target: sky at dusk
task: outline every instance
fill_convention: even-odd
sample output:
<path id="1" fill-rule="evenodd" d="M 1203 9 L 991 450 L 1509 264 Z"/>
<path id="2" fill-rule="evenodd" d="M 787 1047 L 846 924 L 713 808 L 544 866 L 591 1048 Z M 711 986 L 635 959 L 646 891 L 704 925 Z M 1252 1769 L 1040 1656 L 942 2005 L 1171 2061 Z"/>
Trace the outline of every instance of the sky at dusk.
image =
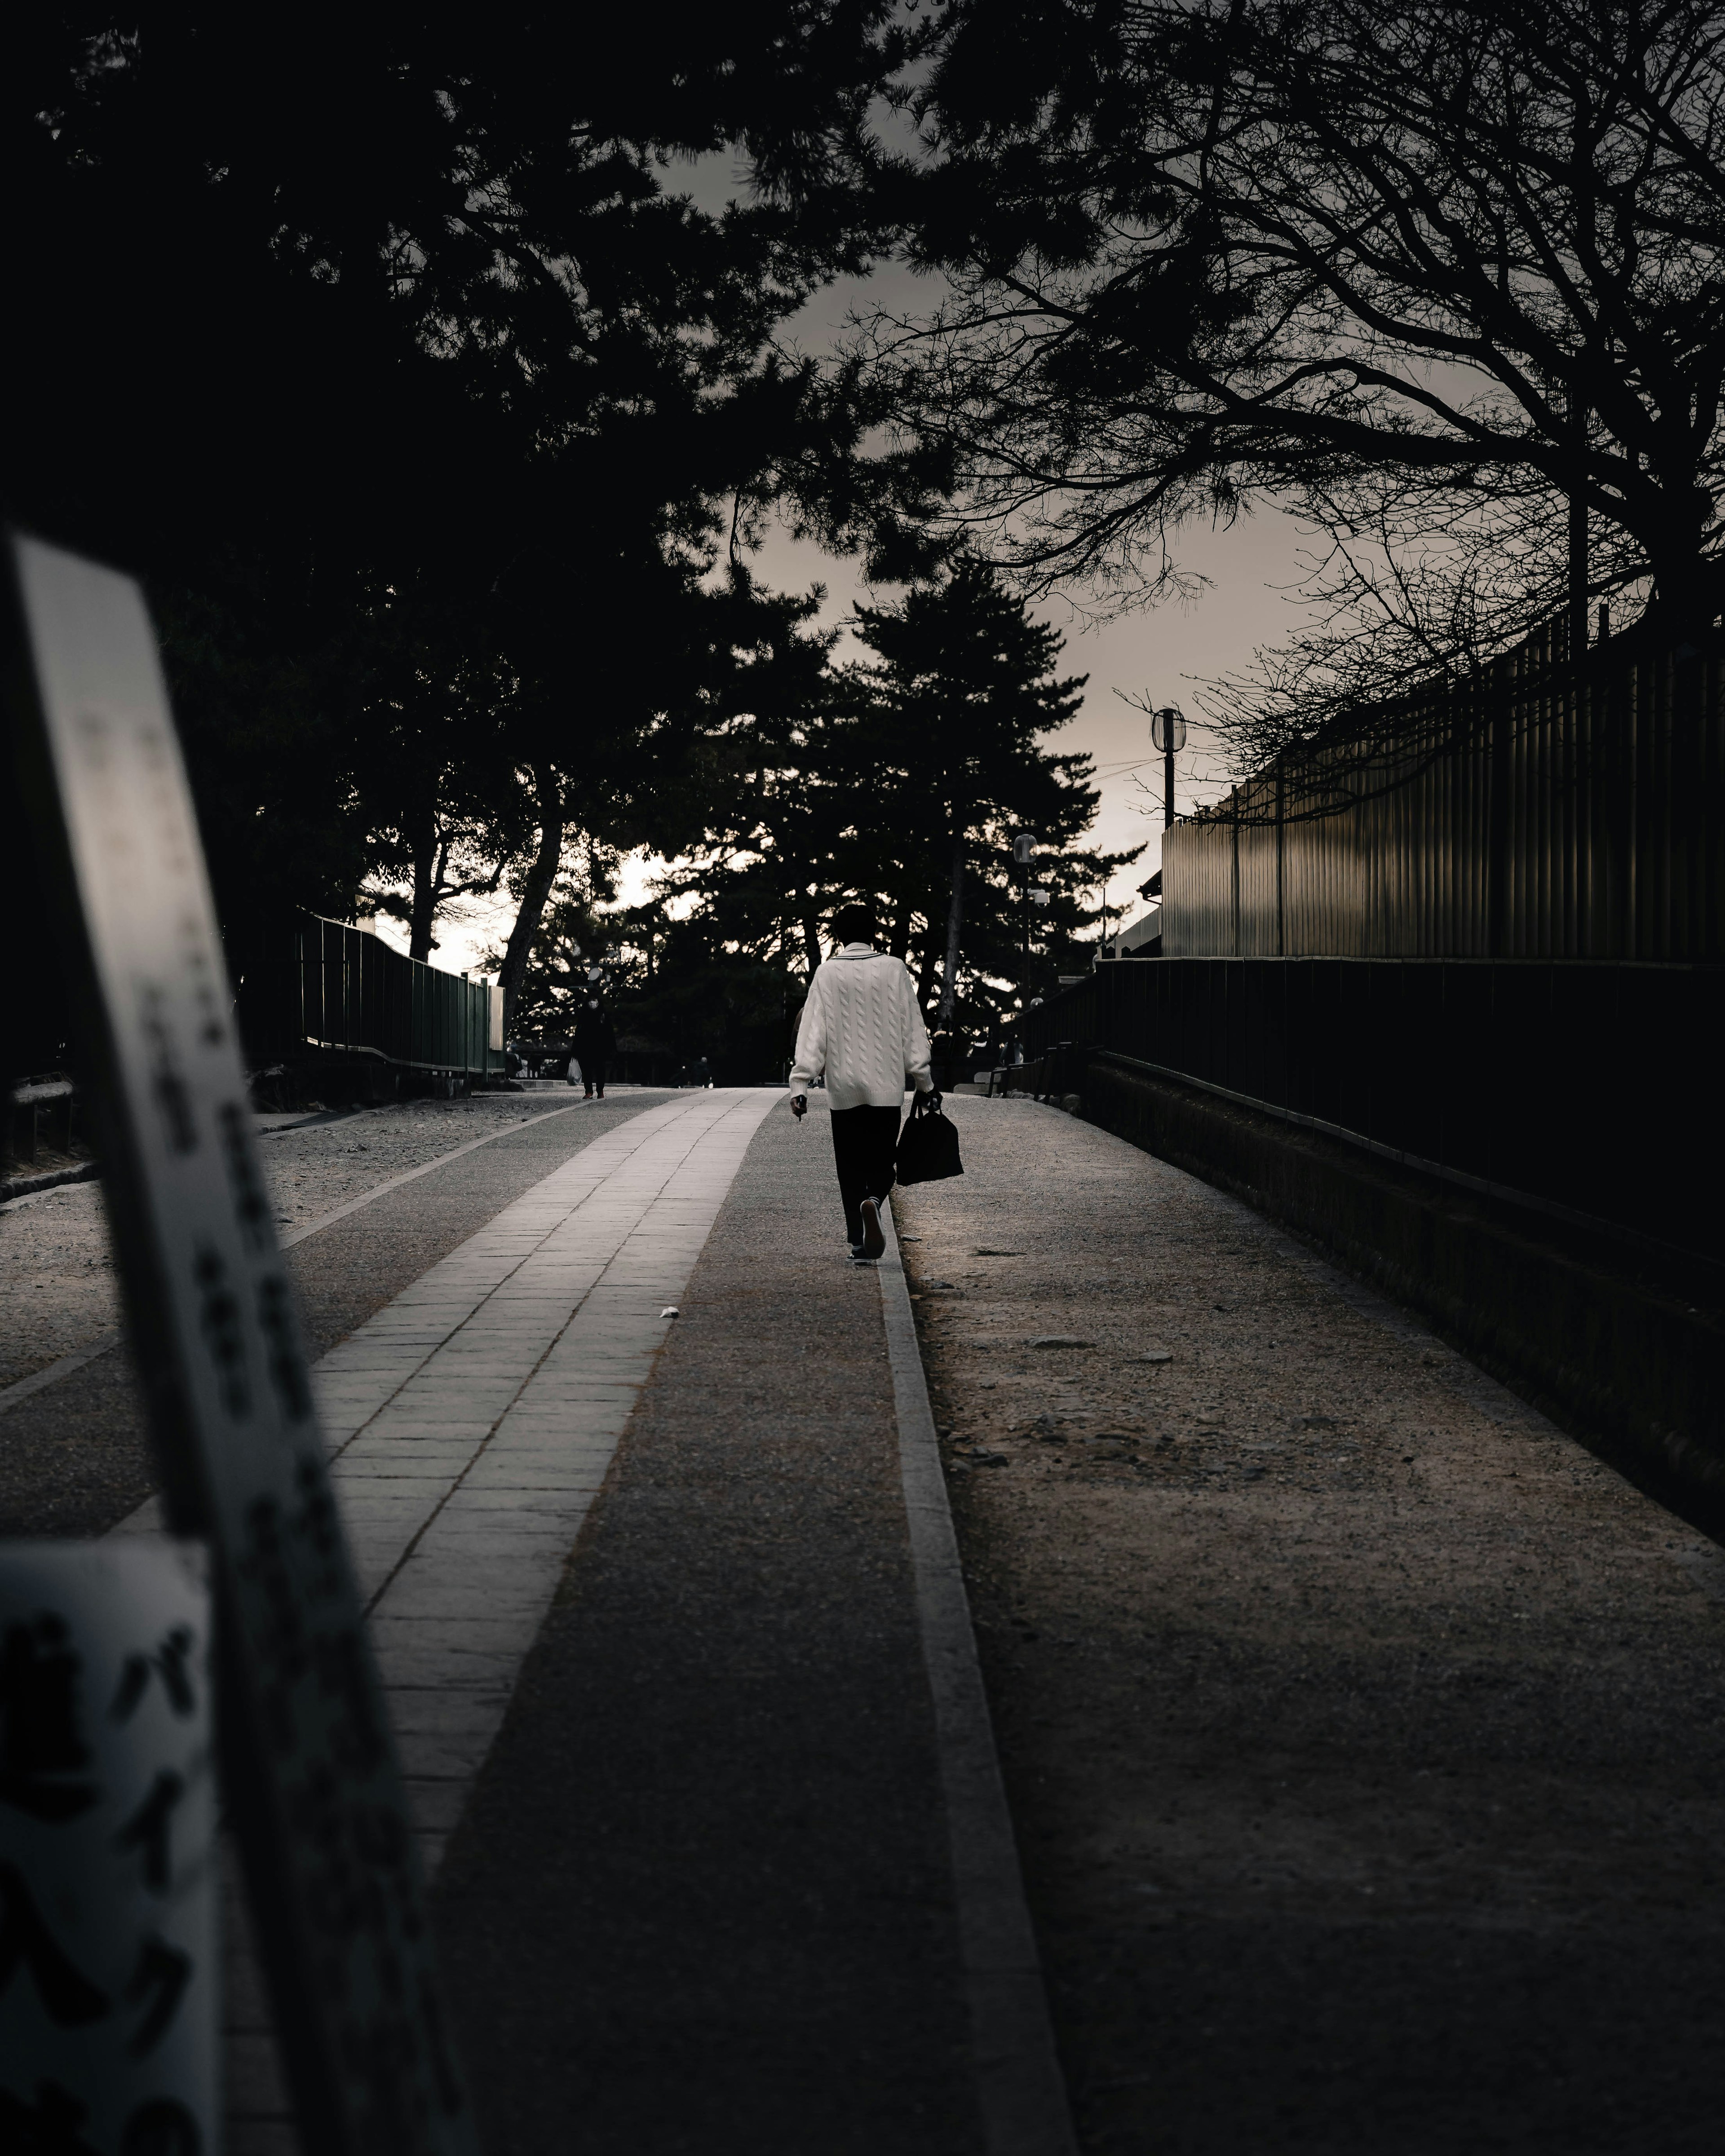
<path id="1" fill-rule="evenodd" d="M 1286 594 L 1296 578 L 1300 533 L 1291 519 L 1271 507 L 1223 528 L 1188 526 L 1174 551 L 1180 567 L 1208 580 L 1199 598 L 1095 620 L 1093 596 L 1081 589 L 1039 603 L 1034 611 L 1067 638 L 1061 671 L 1089 677 L 1081 711 L 1055 740 L 1094 757 L 1102 798 L 1093 842 L 1111 851 L 1147 847 L 1138 863 L 1115 877 L 1107 901 L 1128 921 L 1143 909 L 1136 890 L 1160 864 L 1161 760 L 1149 751 L 1147 719 L 1115 692 L 1181 704 L 1191 726 L 1191 742 L 1177 770 L 1177 806 L 1183 810 L 1226 791 L 1221 762 L 1209 749 L 1194 693 L 1201 681 L 1245 667 L 1255 647 L 1286 640 L 1301 616 Z M 817 295 L 785 328 L 784 343 L 819 357 L 837 349 L 855 316 L 879 305 L 905 315 L 925 313 L 938 301 L 940 286 L 896 266 L 866 280 L 834 285 Z M 752 565 L 763 583 L 786 591 L 825 586 L 824 623 L 842 626 L 855 602 L 892 603 L 896 588 L 869 590 L 854 563 L 780 531 L 770 534 Z M 509 904 L 473 901 L 440 917 L 436 964 L 453 970 L 477 969 L 511 916 Z M 669 183 L 715 212 L 742 187 L 743 177 L 732 160 L 721 155 L 674 173 Z M 630 863 L 622 895 L 631 902 L 645 896 L 654 864 Z M 404 932 L 386 923 L 382 932 L 404 948 Z"/>

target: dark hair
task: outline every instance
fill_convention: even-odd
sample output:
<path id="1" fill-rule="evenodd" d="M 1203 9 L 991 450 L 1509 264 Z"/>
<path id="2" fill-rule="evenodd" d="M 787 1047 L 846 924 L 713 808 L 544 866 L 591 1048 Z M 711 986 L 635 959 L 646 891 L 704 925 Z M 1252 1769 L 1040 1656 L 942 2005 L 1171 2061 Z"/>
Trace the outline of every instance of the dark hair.
<path id="1" fill-rule="evenodd" d="M 878 923 L 874 908 L 865 904 L 852 903 L 839 907 L 832 917 L 832 929 L 834 938 L 839 946 L 859 942 L 873 943 L 878 935 Z"/>

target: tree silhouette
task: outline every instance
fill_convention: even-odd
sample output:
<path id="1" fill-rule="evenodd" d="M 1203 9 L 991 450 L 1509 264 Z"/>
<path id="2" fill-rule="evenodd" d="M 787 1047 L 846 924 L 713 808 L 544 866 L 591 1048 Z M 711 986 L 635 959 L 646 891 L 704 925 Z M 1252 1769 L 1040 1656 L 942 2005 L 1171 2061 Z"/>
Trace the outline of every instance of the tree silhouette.
<path id="1" fill-rule="evenodd" d="M 1098 804 L 1085 755 L 1053 751 L 1042 737 L 1070 721 L 1084 684 L 1056 675 L 1061 638 L 1034 620 L 985 564 L 962 555 L 940 576 L 911 588 L 898 604 L 855 608 L 855 633 L 866 656 L 844 665 L 826 664 L 833 639 L 792 634 L 751 687 L 756 700 L 708 742 L 702 767 L 706 839 L 664 882 L 666 898 L 698 902 L 680 938 L 715 988 L 730 966 L 761 968 L 752 994 L 761 1010 L 778 993 L 796 1002 L 829 945 L 827 922 L 839 903 L 862 897 L 876 906 L 887 947 L 911 964 L 922 999 L 949 1030 L 988 1033 L 1060 970 L 1089 964 L 1090 948 L 1076 940 L 1096 916 L 1087 896 L 1128 858 L 1082 848 Z M 1039 852 L 1029 878 L 1011 865 L 1010 834 L 1022 827 L 1035 833 Z M 1032 880 L 1050 892 L 1046 909 L 1029 906 L 1024 886 Z"/>
<path id="2" fill-rule="evenodd" d="M 838 483 L 864 414 L 773 343 L 773 331 L 824 278 L 865 265 L 864 227 L 820 199 L 794 213 L 765 199 L 709 215 L 678 189 L 676 161 L 744 142 L 770 167 L 788 141 L 842 134 L 900 47 L 886 5 L 561 16 L 504 8 L 468 19 L 367 13 L 343 19 L 337 64 L 322 18 L 265 18 L 208 7 L 60 9 L 24 25 L 9 49 L 0 140 L 17 219 L 9 295 L 31 333 L 15 341 L 14 400 L 31 424 L 7 430 L 3 484 L 12 512 L 44 533 L 141 571 L 157 611 L 223 913 L 232 924 L 290 901 L 345 913 L 367 875 L 411 873 L 413 942 L 428 947 L 455 835 L 539 848 L 542 767 L 597 783 L 668 729 L 689 734 L 714 678 L 732 670 L 747 592 L 712 594 L 712 572 L 771 495 L 798 485 L 829 538 L 861 545 L 891 521 L 880 490 Z"/>
<path id="3" fill-rule="evenodd" d="M 899 93 L 922 126 L 918 152 L 890 154 L 860 134 L 851 166 L 903 219 L 911 259 L 951 280 L 946 305 L 875 324 L 871 357 L 926 432 L 949 449 L 962 482 L 962 515 L 1033 583 L 1096 578 L 1133 598 L 1182 588 L 1178 529 L 1271 497 L 1307 508 L 1320 531 L 1355 543 L 1466 521 L 1478 546 L 1462 566 L 1485 608 L 1378 580 L 1377 599 L 1413 605 L 1414 627 L 1468 665 L 1465 639 L 1480 630 L 1501 646 L 1529 626 L 1512 602 L 1532 530 L 1546 538 L 1528 599 L 1568 612 L 1571 649 L 1584 642 L 1590 599 L 1651 585 L 1653 606 L 1680 629 L 1719 612 L 1720 388 L 1725 376 L 1725 76 L 1717 12 L 1701 0 L 1630 11 L 1584 0 L 1469 0 L 1391 13 L 1358 0 L 956 0 L 942 11 L 931 63 Z"/>

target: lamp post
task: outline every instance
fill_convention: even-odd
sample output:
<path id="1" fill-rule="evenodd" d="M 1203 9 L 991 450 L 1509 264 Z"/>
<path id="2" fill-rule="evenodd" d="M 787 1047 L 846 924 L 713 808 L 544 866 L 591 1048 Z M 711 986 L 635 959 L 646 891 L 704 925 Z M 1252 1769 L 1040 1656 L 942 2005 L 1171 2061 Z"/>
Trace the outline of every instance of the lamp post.
<path id="1" fill-rule="evenodd" d="M 1187 724 L 1178 706 L 1158 708 L 1152 714 L 1151 733 L 1153 746 L 1163 752 L 1164 762 L 1164 826 L 1171 826 L 1175 819 L 1174 792 L 1174 757 L 1185 746 L 1187 738 Z"/>
<path id="2" fill-rule="evenodd" d="M 1053 894 L 1050 886 L 1038 885 L 1029 886 L 1027 895 L 1029 906 L 1038 911 L 1045 912 L 1051 902 Z M 1028 987 L 1028 949 L 1026 957 Z"/>
<path id="3" fill-rule="evenodd" d="M 1029 935 L 1028 871 L 1035 843 L 1034 834 L 1020 829 L 1013 834 L 1011 840 L 1012 860 L 1019 872 L 1020 899 L 1021 949 L 1020 1021 L 1029 984 Z"/>

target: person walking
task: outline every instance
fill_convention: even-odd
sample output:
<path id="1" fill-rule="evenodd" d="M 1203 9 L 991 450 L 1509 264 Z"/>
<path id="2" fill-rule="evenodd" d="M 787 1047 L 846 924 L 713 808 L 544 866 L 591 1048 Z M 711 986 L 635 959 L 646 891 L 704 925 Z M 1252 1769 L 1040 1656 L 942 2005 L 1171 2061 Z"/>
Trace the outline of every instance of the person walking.
<path id="1" fill-rule="evenodd" d="M 615 1033 L 598 997 L 589 996 L 578 1016 L 573 1034 L 573 1046 L 583 1082 L 583 1098 L 603 1098 L 608 1064 L 616 1050 Z"/>
<path id="2" fill-rule="evenodd" d="M 901 960 L 873 949 L 879 930 L 871 908 L 853 904 L 839 909 L 832 922 L 837 945 L 833 958 L 816 968 L 799 1022 L 790 1084 L 792 1114 L 805 1115 L 809 1084 L 824 1073 L 829 1097 L 836 1168 L 851 1260 L 859 1264 L 876 1260 L 886 1249 L 880 1213 L 895 1180 L 895 1160 L 906 1077 L 921 1093 L 932 1091 L 928 1039 L 911 975 Z"/>

